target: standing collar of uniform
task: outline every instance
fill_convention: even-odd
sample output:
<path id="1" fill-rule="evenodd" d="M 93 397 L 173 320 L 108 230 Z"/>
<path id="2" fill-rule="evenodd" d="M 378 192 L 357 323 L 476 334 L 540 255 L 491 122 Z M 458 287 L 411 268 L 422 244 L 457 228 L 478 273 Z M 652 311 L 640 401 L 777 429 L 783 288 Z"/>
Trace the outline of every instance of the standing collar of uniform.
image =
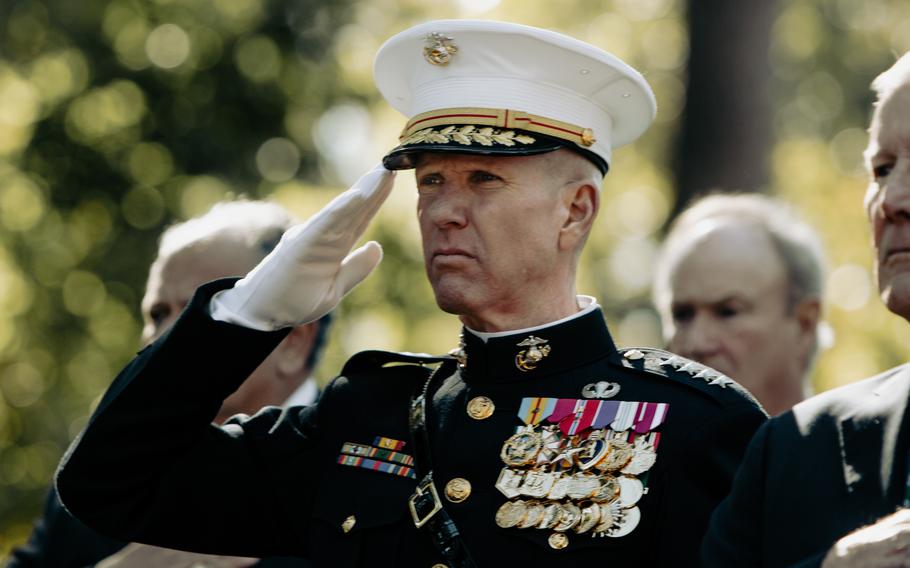
<path id="1" fill-rule="evenodd" d="M 575 313 L 555 321 L 540 325 L 516 330 L 511 330 L 499 332 L 484 332 L 476 331 L 464 325 L 465 332 L 475 335 L 485 343 L 492 338 L 523 334 L 529 333 L 551 327 L 556 326 L 582 316 L 600 307 L 595 298 L 591 296 L 583 295 L 577 295 L 576 298 L 580 309 Z"/>
<path id="2" fill-rule="evenodd" d="M 466 362 L 461 374 L 467 382 L 504 382 L 537 378 L 567 371 L 604 357 L 616 351 L 616 347 L 608 330 L 601 309 L 594 299 L 589 297 L 578 297 L 582 308 L 578 313 L 546 325 L 514 331 L 480 335 L 466 328 L 463 333 Z M 518 344 L 531 342 L 542 341 L 537 346 L 538 351 L 548 351 L 536 364 L 528 363 L 530 346 Z M 521 358 L 525 363 L 525 371 L 518 363 Z"/>

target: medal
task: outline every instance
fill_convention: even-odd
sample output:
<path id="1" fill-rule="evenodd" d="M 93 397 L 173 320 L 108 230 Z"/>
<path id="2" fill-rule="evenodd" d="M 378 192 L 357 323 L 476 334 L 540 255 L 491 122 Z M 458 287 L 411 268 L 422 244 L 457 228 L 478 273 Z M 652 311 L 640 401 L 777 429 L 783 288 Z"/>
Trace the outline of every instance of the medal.
<path id="1" fill-rule="evenodd" d="M 627 465 L 634 455 L 631 445 L 622 439 L 614 438 L 609 440 L 609 450 L 601 461 L 596 464 L 597 469 L 604 471 L 616 471 L 621 469 Z"/>
<path id="2" fill-rule="evenodd" d="M 600 486 L 591 497 L 593 501 L 606 504 L 612 503 L 618 497 L 620 490 L 620 486 L 616 479 L 612 475 L 607 475 L 600 478 Z"/>
<path id="3" fill-rule="evenodd" d="M 601 482 L 599 476 L 579 472 L 572 476 L 567 491 L 567 496 L 574 500 L 583 500 L 592 497 L 601 487 Z"/>
<path id="4" fill-rule="evenodd" d="M 519 490 L 522 495 L 537 498 L 543 498 L 548 494 L 555 483 L 556 479 L 559 474 L 554 472 L 545 472 L 537 470 L 531 470 L 525 474 L 524 481 Z"/>
<path id="5" fill-rule="evenodd" d="M 526 507 L 523 501 L 506 501 L 498 510 L 495 516 L 495 520 L 497 525 L 502 528 L 510 528 L 515 526 L 521 522 L 525 515 Z"/>
<path id="6" fill-rule="evenodd" d="M 544 512 L 539 525 L 539 529 L 548 529 L 554 526 L 562 517 L 562 507 L 560 503 L 554 502 L 548 502 L 544 508 Z"/>
<path id="7" fill-rule="evenodd" d="M 644 493 L 644 487 L 642 482 L 636 478 L 628 476 L 619 476 L 618 481 L 620 487 L 619 498 L 619 502 L 623 508 L 628 508 L 632 507 L 640 500 Z"/>
<path id="8" fill-rule="evenodd" d="M 572 503 L 566 503 L 562 505 L 561 511 L 562 513 L 558 522 L 553 528 L 554 531 L 560 532 L 564 532 L 573 528 L 581 521 L 581 509 L 576 505 Z"/>
<path id="9" fill-rule="evenodd" d="M 540 434 L 528 427 L 508 438 L 503 445 L 500 456 L 503 461 L 506 465 L 515 467 L 529 465 L 533 464 L 542 447 L 542 439 Z"/>
<path id="10" fill-rule="evenodd" d="M 600 512 L 600 519 L 598 524 L 593 529 L 595 536 L 605 536 L 605 533 L 613 527 L 615 520 L 621 513 L 621 511 L 618 505 L 614 503 L 609 505 L 605 504 L 599 504 Z"/>
<path id="11" fill-rule="evenodd" d="M 600 505 L 596 503 L 592 503 L 581 509 L 581 518 L 578 524 L 574 527 L 574 531 L 579 534 L 585 533 L 599 524 L 601 513 Z"/>
<path id="12" fill-rule="evenodd" d="M 606 440 L 591 437 L 584 442 L 580 451 L 573 455 L 574 460 L 581 470 L 584 471 L 593 467 L 603 459 L 610 450 L 609 444 Z"/>
<path id="13" fill-rule="evenodd" d="M 633 450 L 633 455 L 630 461 L 620 471 L 625 474 L 639 475 L 649 470 L 656 463 L 657 455 L 652 445 L 648 442 L 638 443 L 641 438 L 637 438 Z"/>
<path id="14" fill-rule="evenodd" d="M 641 516 L 640 510 L 635 506 L 629 509 L 623 510 L 618 520 L 611 529 L 606 532 L 606 536 L 613 538 L 625 536 L 633 531 L 639 524 Z"/>
<path id="15" fill-rule="evenodd" d="M 519 489 L 522 483 L 524 475 L 524 471 L 515 470 L 508 468 L 503 468 L 495 485 L 495 486 L 502 494 L 511 499 L 520 495 L 521 493 Z"/>
<path id="16" fill-rule="evenodd" d="M 572 482 L 572 476 L 567 475 L 560 473 L 553 486 L 550 490 L 547 496 L 549 499 L 556 500 L 560 500 L 566 497 L 569 487 Z"/>
<path id="17" fill-rule="evenodd" d="M 517 528 L 526 529 L 538 525 L 543 518 L 545 510 L 544 505 L 538 502 L 530 502 L 526 504 L 526 512 L 524 518 L 518 523 Z"/>

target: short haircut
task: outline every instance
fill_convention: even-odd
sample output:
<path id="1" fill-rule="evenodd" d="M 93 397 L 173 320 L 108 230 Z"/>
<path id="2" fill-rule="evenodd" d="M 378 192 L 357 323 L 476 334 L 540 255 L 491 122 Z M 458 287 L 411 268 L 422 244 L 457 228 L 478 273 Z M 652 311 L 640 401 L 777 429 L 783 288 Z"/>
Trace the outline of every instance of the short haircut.
<path id="1" fill-rule="evenodd" d="M 669 302 L 671 270 L 684 250 L 690 234 L 705 221 L 734 220 L 738 223 L 752 225 L 763 229 L 770 239 L 784 266 L 787 277 L 787 310 L 791 310 L 804 299 L 817 298 L 820 302 L 823 295 L 825 272 L 824 250 L 818 234 L 787 204 L 780 200 L 757 194 L 713 194 L 700 199 L 687 208 L 672 224 L 660 250 L 656 267 L 653 294 L 654 304 L 662 311 L 666 310 Z"/>
<path id="2" fill-rule="evenodd" d="M 197 244 L 224 240 L 246 247 L 260 260 L 264 258 L 276 247 L 285 231 L 300 222 L 289 211 L 277 203 L 241 199 L 216 203 L 210 210 L 202 215 L 169 226 L 160 237 L 156 261 Z M 333 318 L 331 312 L 320 318 L 316 335 L 305 366 L 312 371 L 319 362 Z"/>

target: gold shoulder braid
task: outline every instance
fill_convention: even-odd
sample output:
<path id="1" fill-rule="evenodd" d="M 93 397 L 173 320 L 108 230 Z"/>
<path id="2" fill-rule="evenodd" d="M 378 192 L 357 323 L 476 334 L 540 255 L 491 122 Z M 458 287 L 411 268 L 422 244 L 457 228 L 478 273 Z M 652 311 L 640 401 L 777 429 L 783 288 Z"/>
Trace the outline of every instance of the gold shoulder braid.
<path id="1" fill-rule="evenodd" d="M 479 144 L 485 146 L 492 146 L 498 144 L 506 146 L 514 146 L 518 143 L 523 144 L 532 144 L 537 140 L 530 136 L 519 134 L 512 130 L 502 130 L 489 127 L 478 128 L 472 125 L 466 125 L 459 128 L 451 125 L 440 129 L 428 128 L 415 132 L 402 141 L 401 146 L 422 143 L 445 143 L 454 142 L 465 145 Z"/>

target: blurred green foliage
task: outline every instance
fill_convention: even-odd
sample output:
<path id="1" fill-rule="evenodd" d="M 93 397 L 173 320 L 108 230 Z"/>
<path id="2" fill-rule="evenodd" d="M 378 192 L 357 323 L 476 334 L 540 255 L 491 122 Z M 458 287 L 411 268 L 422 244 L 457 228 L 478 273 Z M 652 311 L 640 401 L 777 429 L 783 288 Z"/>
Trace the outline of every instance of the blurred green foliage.
<path id="1" fill-rule="evenodd" d="M 167 223 L 202 213 L 215 201 L 236 193 L 275 199 L 305 218 L 378 160 L 395 141 L 404 120 L 379 99 L 372 82 L 372 57 L 383 40 L 409 25 L 430 18 L 471 17 L 502 19 L 557 29 L 603 47 L 644 71 L 656 92 L 660 108 L 656 124 L 637 144 L 617 151 L 604 193 L 601 217 L 587 248 L 579 276 L 579 292 L 598 295 L 620 344 L 661 344 L 658 324 L 648 298 L 655 251 L 675 198 L 669 166 L 678 117 L 684 104 L 688 37 L 682 0 L 563 0 L 557 4 L 543 0 L 108 0 L 8 0 L 0 5 L 0 555 L 27 536 L 57 460 L 110 380 L 139 346 L 138 303 L 159 232 Z M 869 375 L 905 360 L 910 327 L 879 305 L 870 271 L 869 239 L 861 207 L 864 179 L 860 159 L 871 100 L 868 82 L 910 47 L 910 4 L 896 0 L 793 0 L 779 3 L 770 52 L 775 110 L 771 192 L 789 198 L 819 229 L 830 251 L 829 316 L 835 344 L 820 357 L 815 382 L 820 390 Z M 458 321 L 436 309 L 422 267 L 412 178 L 404 172 L 368 236 L 382 242 L 386 253 L 382 266 L 344 301 L 319 378 L 326 381 L 350 354 L 366 347 L 441 352 L 457 342 Z"/>

